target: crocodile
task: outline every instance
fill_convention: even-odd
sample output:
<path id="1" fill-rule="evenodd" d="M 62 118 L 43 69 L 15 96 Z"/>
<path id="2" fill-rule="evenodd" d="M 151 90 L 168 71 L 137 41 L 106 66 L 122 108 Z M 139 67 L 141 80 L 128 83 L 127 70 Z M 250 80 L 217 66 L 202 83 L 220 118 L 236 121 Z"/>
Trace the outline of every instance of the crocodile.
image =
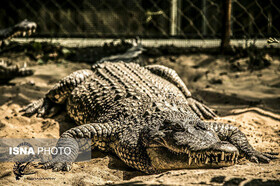
<path id="1" fill-rule="evenodd" d="M 37 25 L 35 22 L 31 22 L 25 19 L 19 23 L 11 27 L 3 29 L 0 29 L 0 48 L 3 49 L 6 44 L 5 45 L 5 41 L 9 40 L 14 37 L 22 35 L 22 36 L 29 35 L 30 35 L 36 31 Z M 1 60 L 0 65 L 0 84 L 6 83 L 10 81 L 12 79 L 16 77 L 27 76 L 32 75 L 34 72 L 30 69 L 26 68 L 25 64 L 24 67 L 20 67 L 16 65 L 11 65 L 11 63 L 9 63 L 3 60 Z"/>
<path id="2" fill-rule="evenodd" d="M 11 27 L 6 28 L 2 29 L 0 29 L 0 47 L 3 47 L 5 41 L 17 36 L 21 36 L 30 35 L 36 31 L 37 25 L 35 22 L 31 22 L 26 19 Z"/>
<path id="3" fill-rule="evenodd" d="M 147 50 L 143 47 L 139 37 L 136 37 L 136 38 L 132 40 L 132 48 L 131 46 L 128 50 L 121 54 L 112 55 L 107 57 L 104 57 L 97 61 L 96 64 L 106 62 L 117 62 L 121 61 L 126 62 L 132 62 L 137 63 L 141 65 L 144 65 L 144 62 L 141 57 L 143 52 Z"/>
<path id="4" fill-rule="evenodd" d="M 23 67 L 19 67 L 18 65 L 11 65 L 11 63 L 6 62 L 8 61 L 1 60 L 0 63 L 0 84 L 4 84 L 8 83 L 8 82 L 16 77 L 21 77 L 33 75 L 34 71 L 30 69 L 27 68 L 25 63 Z"/>
<path id="5" fill-rule="evenodd" d="M 245 135 L 236 127 L 229 124 L 212 121 L 206 121 L 206 119 L 215 118 L 216 114 L 207 106 L 193 98 L 190 92 L 182 80 L 174 70 L 160 65 L 148 65 L 143 67 L 138 64 L 119 61 L 120 62 L 105 62 L 93 65 L 91 69 L 81 70 L 74 72 L 61 80 L 40 99 L 31 103 L 21 110 L 24 116 L 51 117 L 61 110 L 65 110 L 78 126 L 65 131 L 57 142 L 57 147 L 68 147 L 72 150 L 70 155 L 62 154 L 55 156 L 49 161 L 43 164 L 42 168 L 58 171 L 71 171 L 72 164 L 78 155 L 78 149 L 86 144 L 79 143 L 79 139 L 92 139 L 87 148 L 96 149 L 116 154 L 126 165 L 148 174 L 153 174 L 172 169 L 203 168 L 211 168 L 229 166 L 237 163 L 240 158 L 246 158 L 253 162 L 260 162 L 267 163 L 276 158 L 275 153 L 259 152 L 250 145 Z"/>

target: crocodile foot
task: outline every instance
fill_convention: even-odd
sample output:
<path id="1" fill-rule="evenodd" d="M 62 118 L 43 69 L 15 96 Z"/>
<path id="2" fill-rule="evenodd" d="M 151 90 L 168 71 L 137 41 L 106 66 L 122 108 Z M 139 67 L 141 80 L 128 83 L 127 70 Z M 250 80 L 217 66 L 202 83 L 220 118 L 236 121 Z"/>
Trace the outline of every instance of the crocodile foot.
<path id="1" fill-rule="evenodd" d="M 268 152 L 263 152 L 255 151 L 249 158 L 250 161 L 256 163 L 260 163 L 258 162 L 264 163 L 268 163 L 273 159 L 278 159 L 278 157 L 274 156 L 279 154 L 280 153 Z"/>
<path id="2" fill-rule="evenodd" d="M 24 113 L 22 115 L 24 116 L 31 117 L 32 115 L 37 114 L 37 117 L 41 117 L 43 118 L 47 117 L 51 117 L 55 115 L 61 108 L 61 106 L 53 103 L 47 98 L 42 98 L 38 100 L 31 103 L 21 110 L 19 111 Z"/>
<path id="3" fill-rule="evenodd" d="M 200 102 L 195 100 L 196 99 L 191 98 L 187 98 L 187 100 L 188 104 L 193 111 L 202 119 L 212 119 L 216 117 L 217 115 L 209 108 L 205 105 Z"/>
<path id="4" fill-rule="evenodd" d="M 42 168 L 45 169 L 52 169 L 54 171 L 65 171 L 69 172 L 72 168 L 72 162 L 55 162 L 51 161 L 49 162 L 43 163 Z"/>

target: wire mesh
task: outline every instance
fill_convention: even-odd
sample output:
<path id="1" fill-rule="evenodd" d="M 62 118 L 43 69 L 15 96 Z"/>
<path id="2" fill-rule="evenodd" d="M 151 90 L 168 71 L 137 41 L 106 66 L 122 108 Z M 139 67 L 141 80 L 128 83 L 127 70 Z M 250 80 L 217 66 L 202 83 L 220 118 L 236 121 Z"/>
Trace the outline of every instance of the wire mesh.
<path id="1" fill-rule="evenodd" d="M 233 33 L 237 36 L 243 36 L 252 38 L 253 37 L 257 37 L 264 38 L 270 36 L 279 36 L 280 24 L 279 25 L 280 17 L 280 2 L 275 0 L 263 1 L 259 0 L 249 1 L 239 1 L 235 0 L 233 3 L 232 27 Z"/>
<path id="2" fill-rule="evenodd" d="M 221 38 L 223 9 L 223 1 L 213 0 L 114 0 L 81 0 L 77 1 L 71 0 L 10 0 L 1 2 L 0 15 L 0 24 L 2 28 L 10 26 L 17 23 L 26 18 L 30 20 L 34 21 L 38 24 L 38 28 L 36 37 L 76 37 L 109 38 L 125 38 L 139 36 L 143 38 L 171 38 L 198 39 Z M 259 38 L 278 37 L 280 26 L 280 0 L 232 0 L 231 33 L 231 38 Z"/>

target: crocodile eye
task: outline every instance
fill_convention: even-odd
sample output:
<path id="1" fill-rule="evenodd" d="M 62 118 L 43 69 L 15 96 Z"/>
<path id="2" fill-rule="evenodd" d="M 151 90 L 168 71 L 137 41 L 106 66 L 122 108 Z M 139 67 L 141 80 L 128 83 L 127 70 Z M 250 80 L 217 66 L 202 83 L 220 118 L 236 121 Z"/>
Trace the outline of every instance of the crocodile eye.
<path id="1" fill-rule="evenodd" d="M 166 119 L 163 123 L 163 127 L 162 125 L 161 129 L 167 130 L 165 129 L 178 132 L 179 131 L 184 131 L 185 129 L 181 124 L 173 121 L 167 120 Z"/>
<path id="2" fill-rule="evenodd" d="M 172 129 L 175 131 L 184 131 L 184 130 L 183 126 L 179 123 L 176 123 L 172 125 Z"/>

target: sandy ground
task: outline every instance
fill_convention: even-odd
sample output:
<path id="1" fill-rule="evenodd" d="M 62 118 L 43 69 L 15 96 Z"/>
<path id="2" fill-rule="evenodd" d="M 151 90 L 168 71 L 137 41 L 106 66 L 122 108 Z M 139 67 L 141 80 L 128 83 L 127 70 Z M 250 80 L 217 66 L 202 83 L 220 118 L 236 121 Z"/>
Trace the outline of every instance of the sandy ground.
<path id="1" fill-rule="evenodd" d="M 280 152 L 280 61 L 275 59 L 270 67 L 260 71 L 250 72 L 230 72 L 229 66 L 224 57 L 203 55 L 182 56 L 175 57 L 173 56 L 148 59 L 149 63 L 163 64 L 175 69 L 190 88 L 194 96 L 218 111 L 220 121 L 227 122 L 239 127 L 247 136 L 250 142 L 257 150 L 266 151 Z M 201 185 L 280 185 L 280 160 L 273 161 L 268 164 L 255 164 L 245 160 L 233 166 L 219 169 L 174 170 L 155 175 L 147 175 L 129 168 L 113 155 L 96 152 L 92 152 L 92 161 L 75 163 L 71 172 L 53 172 L 49 170 L 36 169 L 36 174 L 26 176 L 16 181 L 13 172 L 13 163 L 0 163 L 0 185 L 38 185 L 47 184 L 54 185 L 69 184 L 76 185 L 117 184 L 124 185 L 137 184 L 141 185 L 148 184 L 189 185 Z M 45 119 L 33 117 L 29 118 L 20 115 L 19 110 L 32 101 L 42 97 L 53 84 L 63 77 L 76 70 L 91 67 L 87 64 L 61 63 L 63 64 L 50 64 L 31 67 L 36 71 L 33 76 L 13 79 L 9 85 L 0 85 L 0 138 L 58 138 L 61 133 L 75 125 L 64 113 L 51 119 Z M 39 180 L 43 178 L 51 178 L 51 180 Z M 21 60 L 17 58 L 13 60 Z"/>

